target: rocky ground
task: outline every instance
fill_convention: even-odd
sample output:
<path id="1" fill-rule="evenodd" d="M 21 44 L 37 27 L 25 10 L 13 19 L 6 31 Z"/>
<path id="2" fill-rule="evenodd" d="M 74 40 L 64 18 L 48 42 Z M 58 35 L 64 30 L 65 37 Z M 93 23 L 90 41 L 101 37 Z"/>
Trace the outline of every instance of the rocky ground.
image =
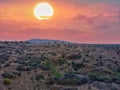
<path id="1" fill-rule="evenodd" d="M 120 90 L 120 45 L 83 45 L 66 43 L 56 44 L 58 43 L 48 44 L 31 44 L 27 42 L 0 42 L 0 90 Z"/>

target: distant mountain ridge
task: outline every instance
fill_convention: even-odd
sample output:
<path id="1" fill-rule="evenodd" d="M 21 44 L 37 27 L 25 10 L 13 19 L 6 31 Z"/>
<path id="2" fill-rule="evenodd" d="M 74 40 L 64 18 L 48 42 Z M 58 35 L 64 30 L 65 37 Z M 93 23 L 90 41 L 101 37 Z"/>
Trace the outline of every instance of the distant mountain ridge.
<path id="1" fill-rule="evenodd" d="M 51 43 L 49 44 L 56 43 L 62 43 L 69 44 L 71 42 L 57 40 L 45 39 L 29 39 L 31 40 L 27 40 L 26 42 L 38 44 L 44 44 Z"/>

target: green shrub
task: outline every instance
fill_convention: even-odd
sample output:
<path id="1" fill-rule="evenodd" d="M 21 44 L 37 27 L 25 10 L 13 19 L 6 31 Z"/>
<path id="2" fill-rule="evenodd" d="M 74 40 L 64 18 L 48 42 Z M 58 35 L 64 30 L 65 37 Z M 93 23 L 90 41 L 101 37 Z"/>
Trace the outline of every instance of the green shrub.
<path id="1" fill-rule="evenodd" d="M 45 62 L 45 66 L 49 68 L 51 67 L 52 63 L 48 60 Z"/>
<path id="2" fill-rule="evenodd" d="M 72 63 L 72 68 L 76 71 L 77 71 L 81 68 L 85 66 L 84 63 L 81 62 L 81 63 L 72 62 L 71 65 Z"/>
<path id="3" fill-rule="evenodd" d="M 120 84 L 120 76 L 115 82 L 116 84 Z"/>
<path id="4" fill-rule="evenodd" d="M 112 81 L 112 79 L 108 76 L 100 75 L 95 79 L 98 81 L 99 81 L 107 83 L 111 83 Z"/>
<path id="5" fill-rule="evenodd" d="M 90 80 L 93 81 L 98 81 L 107 83 L 111 83 L 112 81 L 112 80 L 109 76 L 101 75 L 100 75 L 96 73 L 91 73 L 89 74 L 88 75 Z"/>
<path id="6" fill-rule="evenodd" d="M 41 74 L 36 74 L 35 76 L 35 80 L 38 81 L 41 79 L 45 79 L 44 78 Z"/>
<path id="7" fill-rule="evenodd" d="M 119 72 L 120 74 L 120 66 L 118 67 L 117 68 L 117 72 Z"/>
<path id="8" fill-rule="evenodd" d="M 12 74 L 8 72 L 5 72 L 2 74 L 3 78 L 14 78 L 16 77 Z"/>
<path id="9" fill-rule="evenodd" d="M 60 78 L 62 76 L 59 71 L 56 70 L 55 67 L 52 66 L 50 69 L 53 74 L 56 78 Z"/>
<path id="10" fill-rule="evenodd" d="M 10 83 L 10 79 L 6 78 L 3 80 L 3 84 L 5 85 L 9 85 Z"/>
<path id="11" fill-rule="evenodd" d="M 85 77 L 83 78 L 81 78 L 80 81 L 81 84 L 85 84 L 89 82 L 89 79 Z"/>
<path id="12" fill-rule="evenodd" d="M 45 63 L 45 65 L 48 69 L 49 67 L 49 69 L 53 74 L 55 77 L 56 78 L 60 78 L 61 76 L 60 72 L 56 70 L 56 69 L 48 59 Z"/>
<path id="13" fill-rule="evenodd" d="M 117 83 L 115 84 L 120 84 L 120 77 L 118 76 L 115 76 L 111 77 L 113 82 Z"/>
<path id="14" fill-rule="evenodd" d="M 94 81 L 97 80 L 98 76 L 99 75 L 95 73 L 91 73 L 87 76 L 89 76 L 90 80 Z"/>
<path id="15" fill-rule="evenodd" d="M 20 76 L 22 75 L 20 71 L 16 72 L 18 71 L 11 72 L 15 75 Z"/>
<path id="16" fill-rule="evenodd" d="M 70 79 L 75 77 L 75 73 L 73 72 L 69 72 L 64 75 L 65 79 Z"/>

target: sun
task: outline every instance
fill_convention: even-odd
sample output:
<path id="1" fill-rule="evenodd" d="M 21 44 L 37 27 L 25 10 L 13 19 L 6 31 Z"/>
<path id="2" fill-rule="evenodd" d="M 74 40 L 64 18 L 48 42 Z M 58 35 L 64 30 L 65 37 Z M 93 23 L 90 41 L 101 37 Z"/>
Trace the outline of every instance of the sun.
<path id="1" fill-rule="evenodd" d="M 37 4 L 34 9 L 34 15 L 37 19 L 42 20 L 46 20 L 50 19 L 53 15 L 53 11 L 54 12 L 52 7 L 49 3 L 45 2 L 40 2 L 42 3 Z"/>

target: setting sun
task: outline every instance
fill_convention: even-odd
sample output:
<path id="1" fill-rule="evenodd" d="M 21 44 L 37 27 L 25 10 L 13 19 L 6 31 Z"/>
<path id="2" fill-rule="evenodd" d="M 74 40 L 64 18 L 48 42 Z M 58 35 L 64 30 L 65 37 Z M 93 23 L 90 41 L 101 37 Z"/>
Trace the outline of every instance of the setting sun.
<path id="1" fill-rule="evenodd" d="M 34 9 L 34 14 L 37 19 L 41 20 L 45 20 L 50 19 L 53 15 L 53 10 L 52 6 L 48 3 L 44 2 L 37 4 Z"/>

